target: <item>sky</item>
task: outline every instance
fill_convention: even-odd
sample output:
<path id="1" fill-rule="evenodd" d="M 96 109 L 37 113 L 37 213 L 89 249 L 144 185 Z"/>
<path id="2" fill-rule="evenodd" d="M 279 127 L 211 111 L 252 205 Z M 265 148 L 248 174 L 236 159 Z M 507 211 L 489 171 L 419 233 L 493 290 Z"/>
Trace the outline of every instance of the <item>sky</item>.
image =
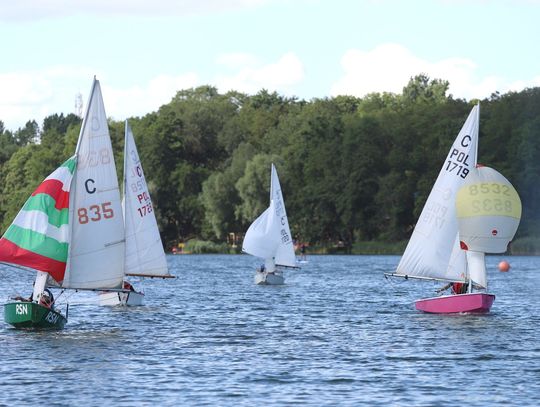
<path id="1" fill-rule="evenodd" d="M 222 94 L 232 89 L 252 95 L 263 89 L 306 100 L 343 95 L 363 96 L 372 92 L 400 92 L 411 77 L 424 72 L 431 78 L 449 80 L 449 93 L 456 98 L 471 99 L 488 97 L 495 92 L 506 93 L 540 85 L 540 60 L 538 54 L 540 35 L 540 0 L 16 0 L 0 0 L 0 119 L 7 129 L 15 130 L 33 118 L 40 125 L 46 116 L 56 113 L 75 113 L 78 94 L 85 105 L 94 75 L 100 80 L 107 115 L 116 120 L 145 115 L 168 103 L 179 90 L 205 85 L 215 86 Z"/>

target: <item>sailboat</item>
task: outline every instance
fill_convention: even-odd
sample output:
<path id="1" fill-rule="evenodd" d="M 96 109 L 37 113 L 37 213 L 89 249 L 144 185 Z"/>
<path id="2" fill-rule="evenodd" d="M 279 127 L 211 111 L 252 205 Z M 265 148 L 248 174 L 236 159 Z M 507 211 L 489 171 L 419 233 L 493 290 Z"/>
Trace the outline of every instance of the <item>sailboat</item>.
<path id="1" fill-rule="evenodd" d="M 55 286 L 63 289 L 86 290 L 110 290 L 123 291 L 122 286 L 124 275 L 124 231 L 119 190 L 108 127 L 99 81 L 94 78 L 87 107 L 78 140 L 75 155 L 56 170 L 39 186 L 25 204 L 0 241 L 0 261 L 37 271 L 32 296 L 27 299 L 18 297 L 4 305 L 5 321 L 17 328 L 43 328 L 62 329 L 67 321 L 68 307 L 64 315 L 54 307 L 55 301 L 47 287 Z"/>
<path id="2" fill-rule="evenodd" d="M 257 270 L 254 278 L 255 284 L 262 285 L 266 284 L 271 285 L 279 285 L 284 284 L 283 268 L 297 268 L 295 253 L 278 176 L 275 166 L 272 163 L 271 168 L 270 206 L 251 224 L 246 233 L 243 243 L 242 251 L 249 254 L 264 260 L 264 264 Z"/>
<path id="3" fill-rule="evenodd" d="M 504 252 L 517 229 L 521 212 L 521 204 L 516 191 L 506 179 L 495 171 L 486 167 L 477 166 L 477 158 L 480 106 L 475 105 L 452 146 L 422 211 L 412 235 L 395 273 L 386 275 L 410 278 L 444 281 L 454 288 L 454 294 L 416 300 L 415 309 L 431 313 L 486 313 L 491 309 L 495 296 L 487 292 L 487 281 L 484 256 L 484 252 Z"/>
<path id="4" fill-rule="evenodd" d="M 122 203 L 124 219 L 125 237 L 125 257 L 124 268 L 126 276 L 157 278 L 174 278 L 168 271 L 167 263 L 152 203 L 131 128 L 126 119 L 125 124 L 124 171 L 124 197 Z M 135 306 L 143 304 L 144 296 L 143 291 L 136 291 L 129 282 L 124 281 L 124 288 L 130 290 L 126 292 L 100 292 L 99 297 L 100 305 L 120 305 Z"/>

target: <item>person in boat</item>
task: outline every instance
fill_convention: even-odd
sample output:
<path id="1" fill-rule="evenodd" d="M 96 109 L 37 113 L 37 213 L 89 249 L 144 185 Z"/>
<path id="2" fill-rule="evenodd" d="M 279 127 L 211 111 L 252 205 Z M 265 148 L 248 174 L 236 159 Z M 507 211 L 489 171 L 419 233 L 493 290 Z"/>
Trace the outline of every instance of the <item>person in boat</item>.
<path id="1" fill-rule="evenodd" d="M 454 282 L 452 285 L 452 290 L 453 294 L 463 294 L 467 293 L 468 284 L 460 282 Z"/>
<path id="2" fill-rule="evenodd" d="M 33 293 L 32 293 L 29 298 L 26 298 L 19 295 L 20 296 L 12 297 L 11 299 L 16 301 L 27 302 L 32 302 L 33 298 Z"/>
<path id="3" fill-rule="evenodd" d="M 258 270 L 259 272 L 264 273 L 266 269 L 265 270 L 265 265 L 263 264 L 261 264 L 260 268 Z"/>
<path id="4" fill-rule="evenodd" d="M 437 290 L 438 293 L 443 292 L 449 288 L 453 289 L 451 291 L 453 295 L 467 293 L 468 286 L 466 283 L 460 282 L 451 282 Z"/>
<path id="5" fill-rule="evenodd" d="M 135 291 L 134 287 L 127 281 L 124 281 L 123 286 L 124 289 L 132 291 Z"/>
<path id="6" fill-rule="evenodd" d="M 39 301 L 40 305 L 42 305 L 48 308 L 53 309 L 54 307 L 54 297 L 51 291 L 47 289 L 45 289 L 41 296 Z"/>
<path id="7" fill-rule="evenodd" d="M 28 298 L 23 297 L 19 295 L 10 299 L 12 299 L 16 301 L 27 302 L 32 302 L 33 300 L 33 291 Z M 35 285 L 35 281 L 33 284 L 33 288 Z"/>

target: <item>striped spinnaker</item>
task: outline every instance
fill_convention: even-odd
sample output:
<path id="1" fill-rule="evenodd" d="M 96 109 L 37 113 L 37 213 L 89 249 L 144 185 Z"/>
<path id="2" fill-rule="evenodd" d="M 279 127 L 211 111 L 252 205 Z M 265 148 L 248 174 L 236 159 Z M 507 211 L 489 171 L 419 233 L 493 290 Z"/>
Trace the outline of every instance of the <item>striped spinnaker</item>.
<path id="1" fill-rule="evenodd" d="M 28 267 L 49 273 L 58 283 L 63 280 L 67 260 L 69 240 L 69 193 L 72 179 L 76 166 L 76 155 L 65 162 L 42 182 L 27 201 L 3 236 L 0 240 L 0 261 Z"/>

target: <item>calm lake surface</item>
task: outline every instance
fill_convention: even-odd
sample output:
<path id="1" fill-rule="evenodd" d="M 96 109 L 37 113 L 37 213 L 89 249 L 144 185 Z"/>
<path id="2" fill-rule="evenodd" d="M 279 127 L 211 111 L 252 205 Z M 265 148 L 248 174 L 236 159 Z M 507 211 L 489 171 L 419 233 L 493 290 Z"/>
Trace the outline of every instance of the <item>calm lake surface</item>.
<path id="1" fill-rule="evenodd" d="M 149 405 L 246 406 L 300 405 L 323 406 L 429 406 L 452 405 L 484 406 L 499 405 L 538 406 L 540 402 L 540 319 L 538 289 L 540 282 L 540 257 L 506 257 L 513 268 L 506 274 L 495 269 L 502 257 L 487 257 L 490 291 L 497 295 L 491 314 L 446 316 L 422 314 L 414 309 L 413 300 L 434 294 L 434 283 L 384 279 L 383 273 L 395 270 L 399 256 L 311 256 L 300 271 L 286 271 L 286 285 L 280 287 L 254 286 L 253 276 L 257 261 L 249 256 L 193 255 L 167 257 L 174 280 L 145 280 L 146 306 L 129 309 L 98 307 L 95 293 L 70 293 L 69 322 L 62 332 L 18 331 L 0 322 L 0 405 L 28 405 L 40 402 L 46 405 L 118 406 Z M 0 294 L 3 302 L 13 294 L 30 295 L 34 275 L 0 266 Z"/>

